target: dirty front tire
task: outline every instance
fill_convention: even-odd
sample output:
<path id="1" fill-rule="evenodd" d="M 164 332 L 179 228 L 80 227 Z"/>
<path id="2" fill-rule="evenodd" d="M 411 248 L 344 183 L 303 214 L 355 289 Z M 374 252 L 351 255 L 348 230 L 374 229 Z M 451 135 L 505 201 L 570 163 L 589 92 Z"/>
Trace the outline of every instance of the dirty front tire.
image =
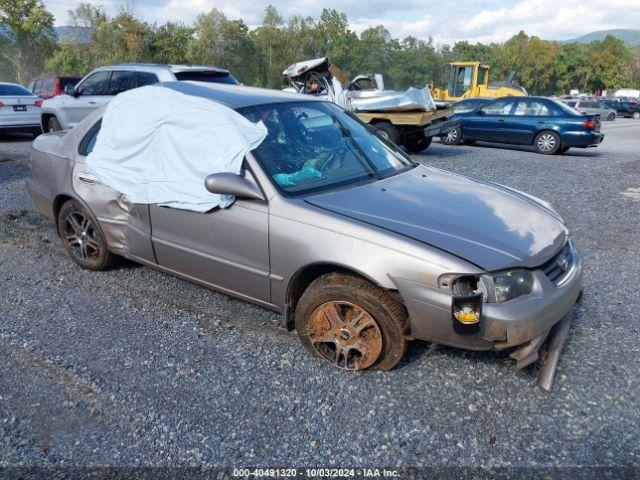
<path id="1" fill-rule="evenodd" d="M 353 370 L 369 369 L 386 371 L 392 369 L 400 360 L 404 354 L 406 346 L 408 329 L 408 315 L 403 305 L 392 297 L 384 290 L 359 277 L 341 273 L 331 273 L 320 277 L 312 282 L 302 296 L 295 310 L 294 323 L 299 336 L 306 349 L 314 355 L 342 369 Z"/>
<path id="2" fill-rule="evenodd" d="M 392 124 L 388 122 L 378 122 L 374 126 L 382 137 L 398 145 L 400 144 L 400 134 L 397 128 Z"/>
<path id="3" fill-rule="evenodd" d="M 105 270 L 113 264 L 114 256 L 109 250 L 106 242 L 93 218 L 80 203 L 74 200 L 69 200 L 62 205 L 59 211 L 57 221 L 58 231 L 64 248 L 75 262 L 82 268 L 92 270 Z"/>
<path id="4" fill-rule="evenodd" d="M 48 132 L 52 132 L 61 131 L 62 127 L 60 123 L 55 116 L 51 116 L 48 120 L 47 124 L 48 126 Z"/>
<path id="5" fill-rule="evenodd" d="M 423 151 L 429 147 L 432 141 L 432 137 L 427 137 L 423 134 L 419 134 L 413 136 L 406 139 L 404 143 L 405 148 L 411 153 L 419 153 Z"/>
<path id="6" fill-rule="evenodd" d="M 560 137 L 556 132 L 548 130 L 541 132 L 536 136 L 534 140 L 533 145 L 537 153 L 548 155 L 554 154 L 560 149 L 561 145 Z"/>

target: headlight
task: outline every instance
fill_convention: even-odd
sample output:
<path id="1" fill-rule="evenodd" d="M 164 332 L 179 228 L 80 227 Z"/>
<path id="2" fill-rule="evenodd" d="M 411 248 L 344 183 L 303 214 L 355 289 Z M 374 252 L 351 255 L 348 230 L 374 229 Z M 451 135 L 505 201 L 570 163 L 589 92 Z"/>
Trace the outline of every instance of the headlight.
<path id="1" fill-rule="evenodd" d="M 483 275 L 481 279 L 489 293 L 487 301 L 499 303 L 507 301 L 532 292 L 534 281 L 532 273 L 527 270 L 513 270 L 509 271 Z"/>

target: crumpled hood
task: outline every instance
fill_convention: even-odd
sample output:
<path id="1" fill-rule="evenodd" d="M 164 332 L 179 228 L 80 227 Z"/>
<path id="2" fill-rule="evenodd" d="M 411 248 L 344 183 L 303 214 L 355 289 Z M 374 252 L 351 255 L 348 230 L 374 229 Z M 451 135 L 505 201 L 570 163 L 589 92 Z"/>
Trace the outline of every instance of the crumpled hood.
<path id="1" fill-rule="evenodd" d="M 419 166 L 409 171 L 381 181 L 330 193 L 311 196 L 305 201 L 316 206 L 417 240 L 451 253 L 489 271 L 493 271 L 518 266 L 535 268 L 551 258 L 567 240 L 568 232 L 561 219 L 550 207 L 530 196 L 499 185 L 423 166 Z"/>

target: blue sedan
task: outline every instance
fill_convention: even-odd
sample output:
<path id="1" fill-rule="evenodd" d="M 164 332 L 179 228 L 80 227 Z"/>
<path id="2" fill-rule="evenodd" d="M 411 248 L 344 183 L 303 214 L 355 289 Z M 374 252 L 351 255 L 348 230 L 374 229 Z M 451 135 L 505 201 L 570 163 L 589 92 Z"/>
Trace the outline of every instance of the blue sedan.
<path id="1" fill-rule="evenodd" d="M 449 134 L 445 143 L 452 144 L 466 143 L 473 144 L 477 141 L 526 145 L 532 145 L 538 153 L 545 154 L 563 153 L 573 147 L 581 148 L 594 147 L 600 144 L 604 138 L 604 134 L 600 133 L 600 120 L 598 115 L 582 115 L 559 101 L 542 97 L 505 97 L 485 102 L 478 108 L 468 111 L 461 111 L 455 114 L 460 120 L 458 130 Z"/>

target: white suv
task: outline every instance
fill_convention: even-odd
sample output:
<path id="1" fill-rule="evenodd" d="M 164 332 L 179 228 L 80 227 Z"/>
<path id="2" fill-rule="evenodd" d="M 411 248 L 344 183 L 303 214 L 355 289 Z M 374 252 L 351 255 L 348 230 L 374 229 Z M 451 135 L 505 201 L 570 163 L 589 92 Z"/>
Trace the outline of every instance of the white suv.
<path id="1" fill-rule="evenodd" d="M 215 67 L 149 64 L 120 64 L 95 69 L 81 80 L 75 87 L 68 85 L 65 89 L 66 95 L 60 95 L 44 102 L 42 108 L 42 128 L 45 133 L 60 130 L 70 129 L 96 109 L 118 94 L 131 89 L 160 82 L 189 80 L 219 83 L 238 84 L 237 80 L 226 70 Z"/>

